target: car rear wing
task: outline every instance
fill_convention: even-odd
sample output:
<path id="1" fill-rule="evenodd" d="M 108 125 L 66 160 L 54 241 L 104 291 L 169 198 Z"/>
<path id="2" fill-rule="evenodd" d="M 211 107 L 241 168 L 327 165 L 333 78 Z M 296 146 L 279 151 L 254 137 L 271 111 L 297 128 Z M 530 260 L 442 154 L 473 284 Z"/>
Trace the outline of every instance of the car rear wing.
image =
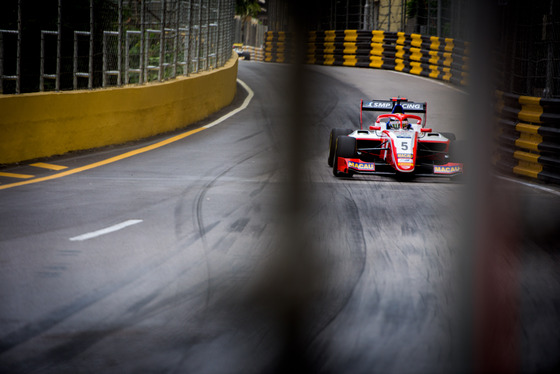
<path id="1" fill-rule="evenodd" d="M 367 101 L 361 100 L 360 111 L 360 124 L 362 129 L 363 118 L 362 111 L 381 111 L 389 113 L 393 112 L 395 106 L 400 105 L 405 113 L 425 113 L 424 125 L 426 123 L 427 117 L 427 102 L 410 102 L 405 98 L 398 97 L 396 98 L 392 98 L 389 100 L 375 100 Z"/>

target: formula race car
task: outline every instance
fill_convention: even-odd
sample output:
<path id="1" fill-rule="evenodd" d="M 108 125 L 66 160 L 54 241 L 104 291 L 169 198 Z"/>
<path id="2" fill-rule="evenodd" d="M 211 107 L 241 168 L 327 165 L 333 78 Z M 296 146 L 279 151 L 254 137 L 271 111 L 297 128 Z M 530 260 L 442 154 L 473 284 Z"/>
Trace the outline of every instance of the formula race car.
<path id="1" fill-rule="evenodd" d="M 237 53 L 239 58 L 242 59 L 246 60 L 250 60 L 251 56 L 251 55 L 249 51 L 245 51 L 242 43 L 234 43 L 233 46 L 233 50 Z"/>
<path id="2" fill-rule="evenodd" d="M 437 133 L 428 128 L 424 128 L 427 116 L 427 103 L 410 102 L 405 98 L 397 97 L 386 100 L 361 101 L 360 112 L 360 130 L 342 129 L 332 129 L 329 142 L 328 165 L 333 168 L 333 174 L 337 177 L 350 177 L 354 174 L 379 174 L 394 175 L 400 178 L 409 178 L 417 176 L 454 177 L 463 174 L 463 163 L 451 162 L 450 153 L 454 145 L 455 135 L 451 133 Z M 363 114 L 368 111 L 386 112 L 377 116 L 374 124 L 363 130 Z M 417 114 L 424 114 L 423 118 Z"/>

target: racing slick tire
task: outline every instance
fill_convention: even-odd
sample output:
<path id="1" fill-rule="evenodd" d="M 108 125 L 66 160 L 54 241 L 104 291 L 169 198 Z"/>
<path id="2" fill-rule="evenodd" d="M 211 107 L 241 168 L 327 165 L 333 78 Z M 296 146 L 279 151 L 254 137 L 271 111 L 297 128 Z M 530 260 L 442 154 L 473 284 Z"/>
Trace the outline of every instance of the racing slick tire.
<path id="1" fill-rule="evenodd" d="M 357 153 L 357 143 L 355 138 L 347 136 L 338 136 L 336 139 L 334 152 L 333 163 L 333 175 L 336 177 L 352 177 L 352 173 L 347 173 L 339 172 L 337 168 L 337 161 L 339 157 L 346 158 L 355 158 Z"/>
<path id="2" fill-rule="evenodd" d="M 458 140 L 460 141 L 455 141 L 450 143 L 449 152 L 449 158 L 450 162 L 463 163 L 466 157 L 468 150 L 466 141 L 462 140 Z M 465 174 L 460 174 L 452 177 L 451 176 L 451 180 L 455 182 L 460 183 L 464 182 L 465 178 Z"/>
<path id="3" fill-rule="evenodd" d="M 329 148 L 328 165 L 332 167 L 333 166 L 333 162 L 336 139 L 340 136 L 345 135 L 347 135 L 353 132 L 353 130 L 351 129 L 347 129 L 335 128 L 331 130 L 329 142 Z"/>

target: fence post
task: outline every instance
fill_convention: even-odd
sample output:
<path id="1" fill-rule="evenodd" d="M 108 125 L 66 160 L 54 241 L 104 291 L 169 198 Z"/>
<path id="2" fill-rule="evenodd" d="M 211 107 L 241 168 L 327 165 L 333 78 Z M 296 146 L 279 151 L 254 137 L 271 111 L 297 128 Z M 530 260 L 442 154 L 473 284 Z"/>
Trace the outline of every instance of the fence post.
<path id="1" fill-rule="evenodd" d="M 175 10 L 175 31 L 173 43 L 174 45 L 173 50 L 174 48 L 173 55 L 173 64 L 172 75 L 174 79 L 177 75 L 178 54 L 177 51 L 178 47 L 179 31 L 180 6 L 179 1 L 180 0 L 175 0 L 175 5 L 176 3 Z"/>
<path id="2" fill-rule="evenodd" d="M 61 62 L 61 35 L 62 27 L 61 16 L 62 0 L 58 0 L 58 20 L 57 43 L 57 53 L 56 72 L 55 89 L 56 91 L 60 91 L 60 84 Z"/>
<path id="3" fill-rule="evenodd" d="M 145 55 L 145 25 L 145 0 L 141 0 L 141 9 L 140 42 L 140 65 L 139 84 L 143 84 L 146 80 L 146 71 L 145 64 L 146 66 Z"/>
<path id="4" fill-rule="evenodd" d="M 117 51 L 117 72 L 118 70 L 117 79 L 117 86 L 122 86 L 122 45 L 123 23 L 123 9 L 122 11 L 123 0 L 118 0 L 118 38 L 117 44 L 118 42 Z"/>
<path id="5" fill-rule="evenodd" d="M 88 88 L 91 89 L 93 88 L 93 75 L 94 71 L 93 71 L 94 39 L 94 13 L 93 0 L 90 0 L 90 22 L 89 53 L 88 60 L 89 64 L 88 69 L 89 78 L 88 83 Z"/>
<path id="6" fill-rule="evenodd" d="M 163 77 L 164 61 L 165 36 L 165 32 L 166 2 L 168 0 L 161 0 L 161 24 L 159 56 L 158 80 L 162 81 Z"/>
<path id="7" fill-rule="evenodd" d="M 16 94 L 19 94 L 21 91 L 21 56 L 22 34 L 22 19 L 21 4 L 21 0 L 18 0 L 18 33 L 17 40 L 16 63 Z M 0 94 L 2 89 L 0 88 Z"/>

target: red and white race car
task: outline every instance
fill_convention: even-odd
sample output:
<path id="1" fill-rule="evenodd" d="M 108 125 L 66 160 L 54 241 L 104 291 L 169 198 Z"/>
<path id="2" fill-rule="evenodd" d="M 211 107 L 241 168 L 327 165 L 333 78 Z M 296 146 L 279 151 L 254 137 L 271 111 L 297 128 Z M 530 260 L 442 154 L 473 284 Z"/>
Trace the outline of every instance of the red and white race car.
<path id="1" fill-rule="evenodd" d="M 427 115 L 427 103 L 409 102 L 406 98 L 396 97 L 389 100 L 375 100 L 366 102 L 362 100 L 360 110 L 360 130 L 342 129 L 332 129 L 330 136 L 328 163 L 333 169 L 333 174 L 337 177 L 350 177 L 354 174 L 387 174 L 399 177 L 430 176 L 443 177 L 453 177 L 463 173 L 463 163 L 451 162 L 449 154 L 455 140 L 455 135 L 451 133 L 438 133 L 429 128 L 424 127 Z M 367 129 L 363 129 L 363 111 L 383 111 L 387 113 L 377 116 L 376 122 Z M 419 115 L 410 113 L 424 114 L 424 119 Z"/>

